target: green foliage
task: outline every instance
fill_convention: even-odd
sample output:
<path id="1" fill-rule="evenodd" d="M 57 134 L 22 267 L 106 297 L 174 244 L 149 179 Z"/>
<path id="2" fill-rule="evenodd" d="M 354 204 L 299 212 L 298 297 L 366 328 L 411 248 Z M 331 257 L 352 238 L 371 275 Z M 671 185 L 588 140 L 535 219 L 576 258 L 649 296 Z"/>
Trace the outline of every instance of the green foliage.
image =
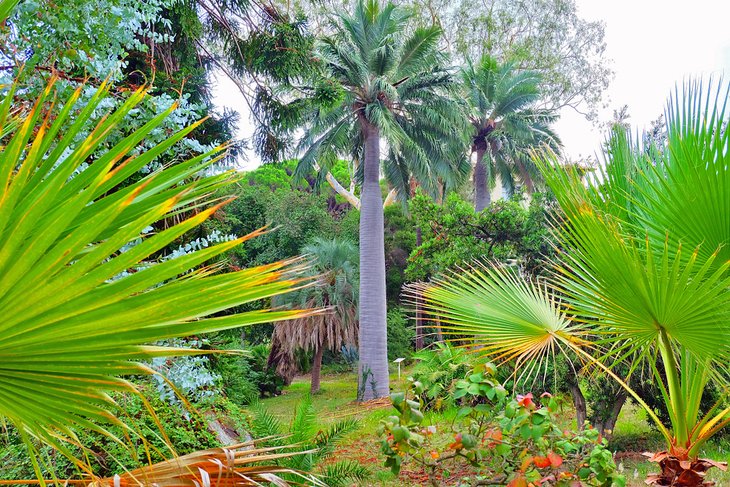
<path id="1" fill-rule="evenodd" d="M 99 476 L 108 477 L 148 465 L 171 457 L 174 452 L 180 455 L 219 446 L 218 440 L 208 429 L 207 419 L 196 410 L 185 410 L 179 405 L 173 405 L 159 398 L 152 383 L 147 382 L 139 385 L 141 396 L 114 394 L 113 398 L 119 402 L 123 414 L 120 419 L 137 434 L 130 436 L 121 426 L 112 426 L 109 431 L 123 442 L 113 441 L 109 436 L 90 431 L 80 433 L 80 443 L 89 449 L 92 471 Z M 0 459 L 4 466 L 0 471 L 0 480 L 34 478 L 35 473 L 22 440 L 15 428 L 9 427 L 0 439 Z M 61 478 L 71 478 L 81 473 L 70 461 L 47 446 L 34 442 L 40 462 L 47 464 L 42 466 L 44 478 L 51 478 L 53 474 Z M 239 421 L 244 420 L 224 401 L 218 401 L 216 408 L 218 417 L 224 417 Z M 161 431 L 168 437 L 169 443 L 162 437 Z M 74 448 L 77 456 L 83 453 Z M 154 415 L 150 412 L 149 407 L 154 411 Z"/>
<path id="2" fill-rule="evenodd" d="M 549 219 L 555 215 L 555 209 L 548 196 L 534 195 L 527 210 L 519 202 L 502 200 L 493 203 L 490 207 L 479 213 L 475 213 L 472 205 L 453 192 L 447 198 L 444 205 L 439 205 L 423 194 L 418 194 L 409 204 L 416 225 L 422 229 L 422 244 L 411 252 L 405 273 L 409 280 L 426 280 L 456 266 L 469 265 L 476 261 L 498 261 L 517 265 L 530 275 L 538 275 L 545 272 L 547 262 L 554 251 L 551 245 L 552 238 L 549 229 Z"/>
<path id="3" fill-rule="evenodd" d="M 378 432 L 381 437 L 381 451 L 386 457 L 385 465 L 397 474 L 404 463 L 412 462 L 427 470 L 432 485 L 439 486 L 439 480 L 449 470 L 460 470 L 460 464 L 469 465 L 476 471 L 473 478 L 463 479 L 467 485 L 479 485 L 482 480 L 517 486 L 549 480 L 552 485 L 568 487 L 578 481 L 584 485 L 624 487 L 625 479 L 617 473 L 611 452 L 607 448 L 607 443 L 596 430 L 588 429 L 578 432 L 563 431 L 556 423 L 557 402 L 547 392 L 541 396 L 541 404 L 536 403 L 531 394 L 509 399 L 507 390 L 495 379 L 496 368 L 491 364 L 481 364 L 455 385 L 454 395 L 461 405 L 449 430 L 442 431 L 432 425 L 428 425 L 422 412 L 425 386 L 417 381 L 413 381 L 407 393 L 394 393 L 391 397 L 396 414 L 381 421 Z"/>
<path id="4" fill-rule="evenodd" d="M 417 362 L 408 380 L 418 382 L 423 389 L 421 397 L 424 409 L 442 410 L 454 404 L 453 387 L 456 381 L 464 378 L 475 366 L 481 360 L 476 354 L 470 354 L 462 348 L 458 348 L 448 343 L 434 343 L 431 348 L 421 350 L 413 354 L 412 358 Z"/>
<path id="5" fill-rule="evenodd" d="M 416 246 L 416 237 L 413 220 L 408 217 L 403 206 L 395 204 L 384 207 L 384 233 L 386 268 L 386 295 L 389 302 L 393 303 L 399 301 L 402 288 L 406 281 L 405 269 L 408 257 Z"/>
<path id="6" fill-rule="evenodd" d="M 364 480 L 369 476 L 369 471 L 363 466 L 349 460 L 338 460 L 333 458 L 336 446 L 343 441 L 346 436 L 357 429 L 358 423 L 353 418 L 336 422 L 325 428 L 321 428 L 317 421 L 317 413 L 313 406 L 311 396 L 307 396 L 296 405 L 290 424 L 286 425 L 264 407 L 261 403 L 253 405 L 251 409 L 252 414 L 249 421 L 251 435 L 256 438 L 287 435 L 285 440 L 273 439 L 262 443 L 272 445 L 297 443 L 302 449 L 310 452 L 300 455 L 282 459 L 276 464 L 300 471 L 318 474 L 324 483 L 329 486 L 343 486 Z"/>
<path id="7" fill-rule="evenodd" d="M 415 332 L 412 324 L 409 320 L 407 314 L 402 308 L 396 307 L 392 307 L 388 310 L 387 319 L 387 328 L 388 358 L 390 362 L 398 358 L 403 358 L 410 359 L 413 352 L 413 344 L 415 337 Z"/>

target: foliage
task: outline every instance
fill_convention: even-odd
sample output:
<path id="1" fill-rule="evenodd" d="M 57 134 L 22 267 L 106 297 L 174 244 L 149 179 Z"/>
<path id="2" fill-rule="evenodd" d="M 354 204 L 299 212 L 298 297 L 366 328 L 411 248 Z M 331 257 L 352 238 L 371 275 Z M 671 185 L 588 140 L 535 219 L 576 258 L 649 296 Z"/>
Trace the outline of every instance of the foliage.
<path id="1" fill-rule="evenodd" d="M 92 472 L 99 477 L 108 477 L 164 460 L 174 453 L 181 455 L 218 446 L 218 440 L 208 429 L 207 419 L 195 410 L 182 410 L 179 404 L 173 405 L 159 397 L 153 384 L 148 381 L 139 384 L 140 395 L 114 393 L 112 397 L 119 402 L 125 426 L 110 426 L 110 432 L 116 437 L 122 439 L 121 444 L 105 435 L 92 431 L 79 432 L 80 443 L 89 449 Z M 5 466 L 0 473 L 1 480 L 33 478 L 35 474 L 32 461 L 29 457 L 20 432 L 15 427 L 10 427 L 0 442 L 0 458 Z M 74 478 L 80 473 L 73 463 L 47 446 L 33 441 L 37 454 L 48 465 L 42 466 L 43 478 L 50 478 L 54 474 L 60 478 Z M 233 412 L 222 402 L 219 414 L 228 416 Z M 77 455 L 83 455 L 79 448 L 73 447 Z M 136 433 L 130 437 L 127 427 Z M 150 406 L 155 412 L 154 416 L 149 413 Z M 161 435 L 160 424 L 166 437 Z"/>
<path id="2" fill-rule="evenodd" d="M 388 358 L 390 362 L 398 358 L 410 359 L 413 353 L 413 342 L 415 338 L 415 332 L 412 325 L 409 321 L 406 312 L 401 308 L 396 307 L 388 310 L 387 320 L 388 332 Z"/>
<path id="3" fill-rule="evenodd" d="M 289 426 L 283 423 L 260 403 L 251 407 L 252 415 L 249 423 L 251 435 L 257 438 L 281 437 L 286 434 L 286 442 L 298 444 L 307 453 L 293 457 L 284 458 L 277 464 L 302 472 L 315 473 L 328 486 L 336 487 L 350 485 L 354 482 L 365 480 L 369 475 L 368 469 L 351 460 L 336 460 L 333 456 L 336 446 L 342 442 L 346 436 L 354 431 L 358 425 L 355 419 L 348 419 L 336 422 L 326 428 L 320 428 L 317 422 L 317 415 L 312 403 L 311 396 L 307 396 L 297 404 Z M 282 444 L 282 440 L 273 439 L 261 443 L 274 446 Z"/>
<path id="4" fill-rule="evenodd" d="M 530 483 L 570 486 L 579 481 L 582 485 L 623 486 L 626 482 L 616 471 L 616 467 L 606 442 L 596 430 L 588 429 L 578 433 L 562 430 L 556 425 L 554 416 L 558 403 L 546 392 L 541 397 L 542 404 L 538 404 L 531 394 L 508 399 L 508 392 L 495 378 L 496 368 L 491 364 L 483 364 L 476 368 L 465 378 L 456 383 L 454 397 L 462 403 L 449 431 L 440 431 L 434 426 L 426 425 L 422 411 L 424 386 L 417 381 L 412 383 L 411 392 L 393 394 L 391 398 L 397 414 L 382 421 L 379 428 L 382 452 L 386 457 L 385 465 L 397 473 L 404 462 L 413 461 L 427 470 L 432 484 L 436 486 L 450 468 L 461 463 L 471 465 L 475 471 L 474 479 L 467 479 L 467 485 L 481 485 L 481 481 L 524 487 Z M 407 397 L 407 393 L 412 393 L 412 400 Z"/>
<path id="5" fill-rule="evenodd" d="M 475 367 L 475 363 L 479 360 L 475 355 L 467 353 L 464 349 L 455 347 L 448 343 L 437 343 L 432 344 L 432 348 L 420 350 L 413 354 L 412 358 L 417 362 L 408 381 L 418 382 L 423 389 L 421 396 L 424 409 L 442 410 L 452 405 L 454 400 L 453 389 L 455 382 L 462 379 Z"/>
<path id="6" fill-rule="evenodd" d="M 729 269 L 730 206 L 719 203 L 730 200 L 729 134 L 725 127 L 728 88 L 724 85 L 693 83 L 685 87 L 682 99 L 674 98 L 667 113 L 668 147 L 662 154 L 635 147 L 623 130 L 614 131 L 600 175 L 586 186 L 575 173 L 562 169 L 549 154 L 539 162 L 565 216 L 557 230 L 563 248 L 552 285 L 565 296 L 566 305 L 561 307 L 547 285 L 525 281 L 503 268 L 477 268 L 446 278 L 423 292 L 432 312 L 439 314 L 453 332 L 470 333 L 484 351 L 518 362 L 529 374 L 556 351 L 569 350 L 615 379 L 647 411 L 666 441 L 667 451 L 655 457 L 664 470 L 649 481 L 664 486 L 681 476 L 692 481 L 686 485 L 701 485 L 706 465 L 696 459 L 704 443 L 730 422 L 730 410 L 716 406 L 700 415 L 703 391 L 710 382 L 727 389 L 730 348 L 727 338 L 727 318 L 730 314 L 730 275 Z M 670 431 L 640 396 L 611 370 L 631 358 L 630 371 L 643 366 L 653 377 L 665 405 L 672 425 Z M 599 348 L 586 339 L 599 334 Z"/>
<path id="7" fill-rule="evenodd" d="M 557 120 L 557 112 L 538 107 L 542 94 L 539 88 L 540 76 L 537 72 L 522 70 L 513 62 L 500 63 L 488 56 L 484 56 L 475 66 L 470 60 L 462 70 L 462 89 L 467 105 L 468 120 L 471 125 L 472 152 L 477 153 L 477 165 L 474 178 L 477 210 L 481 210 L 480 194 L 488 198 L 489 191 L 494 185 L 495 177 L 499 175 L 506 194 L 510 195 L 514 192 L 516 179 L 520 180 L 528 192 L 532 193 L 540 177 L 530 159 L 530 151 L 545 145 L 556 151 L 560 150 L 561 142 L 551 125 Z M 480 181 L 479 173 L 484 176 Z"/>
<path id="8" fill-rule="evenodd" d="M 40 473 L 32 441 L 36 439 L 52 446 L 83 468 L 84 464 L 70 449 L 79 431 L 92 430 L 104 435 L 111 425 L 121 426 L 119 405 L 109 398 L 108 391 L 134 392 L 134 386 L 120 376 L 150 374 L 151 370 L 140 362 L 151 358 L 200 353 L 196 350 L 144 345 L 154 341 L 294 317 L 298 312 L 261 310 L 224 317 L 208 317 L 213 313 L 291 290 L 302 282 L 291 274 L 297 269 L 285 262 L 223 274 L 212 274 L 210 269 L 191 270 L 253 236 L 245 236 L 172 259 L 155 262 L 159 251 L 217 211 L 215 206 L 187 217 L 184 210 L 210 202 L 210 195 L 232 180 L 230 174 L 197 177 L 194 182 L 182 184 L 214 163 L 216 153 L 207 154 L 151 174 L 128 186 L 120 186 L 127 178 L 194 129 L 194 125 L 169 136 L 163 144 L 125 159 L 130 152 L 173 111 L 167 110 L 84 168 L 80 167 L 146 95 L 143 89 L 136 91 L 122 107 L 103 118 L 81 144 L 71 145 L 94 110 L 102 109 L 107 87 L 97 91 L 92 99 L 80 104 L 81 87 L 51 116 L 46 109 L 53 104 L 54 90 L 51 83 L 30 110 L 17 114 L 12 104 L 17 86 L 5 87 L 0 105 L 0 120 L 5 136 L 0 159 L 0 180 L 4 180 L 3 198 L 0 202 L 0 230 L 10 237 L 3 240 L 0 262 L 3 274 L 0 308 L 6 309 L 2 345 L 2 380 L 14 400 L 1 402 L 0 417 L 14 425 L 30 450 L 36 472 Z M 144 234 L 145 229 L 173 216 L 177 222 L 154 234 Z M 129 242 L 143 240 L 130 248 Z M 134 270 L 121 278 L 121 272 Z"/>
<path id="9" fill-rule="evenodd" d="M 425 280 L 455 266 L 468 265 L 475 261 L 489 260 L 516 264 L 529 275 L 539 275 L 545 272 L 547 263 L 554 250 L 551 244 L 552 239 L 549 229 L 549 219 L 557 213 L 547 196 L 534 195 L 527 210 L 518 202 L 501 200 L 493 203 L 487 210 L 475 214 L 472 205 L 452 192 L 443 205 L 439 205 L 421 193 L 412 200 L 410 207 L 416 225 L 421 228 L 423 243 L 411 253 L 405 273 L 409 280 Z"/>
<path id="10" fill-rule="evenodd" d="M 277 299 L 275 303 L 296 309 L 302 306 L 308 309 L 327 309 L 326 313 L 297 320 L 282 322 L 276 325 L 272 337 L 275 352 L 268 361 L 277 364 L 277 373 L 289 379 L 289 371 L 295 368 L 293 364 L 295 352 L 300 349 L 314 352 L 314 361 L 312 375 L 313 394 L 318 388 L 323 350 L 338 351 L 344 346 L 357 346 L 358 324 L 358 248 L 350 242 L 334 239 L 318 238 L 301 250 L 313 261 L 306 273 L 318 281 L 312 286 L 303 288 Z"/>

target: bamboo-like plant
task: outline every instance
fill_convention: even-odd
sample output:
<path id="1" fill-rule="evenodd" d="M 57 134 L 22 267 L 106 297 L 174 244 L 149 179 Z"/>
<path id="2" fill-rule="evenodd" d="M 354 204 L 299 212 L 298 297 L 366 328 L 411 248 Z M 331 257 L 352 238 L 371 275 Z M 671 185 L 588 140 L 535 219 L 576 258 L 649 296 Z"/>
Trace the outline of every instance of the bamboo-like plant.
<path id="1" fill-rule="evenodd" d="M 704 85 L 698 82 L 686 85 L 681 96 L 676 92 L 668 107 L 668 141 L 666 147 L 637 148 L 623 131 L 615 131 L 607 147 L 605 165 L 587 185 L 576 173 L 563 169 L 555 156 L 547 152 L 535 158 L 562 208 L 562 219 L 554 225 L 561 247 L 551 283 L 526 282 L 515 271 L 481 264 L 445 277 L 416 291 L 430 312 L 439 316 L 446 332 L 471 335 L 476 348 L 503 361 L 515 362 L 521 374 L 532 374 L 556 353 L 572 351 L 588 364 L 617 379 L 646 410 L 667 442 L 667 450 L 651 457 L 661 465 L 661 472 L 647 480 L 655 486 L 688 486 L 711 485 L 704 480 L 705 471 L 713 465 L 725 469 L 727 465 L 698 458 L 704 443 L 730 422 L 730 408 L 718 402 L 708 411 L 700 412 L 701 393 L 710 380 L 726 388 L 730 381 L 730 159 L 727 104 L 729 87 L 724 83 Z M 666 427 L 642 398 L 612 371 L 612 365 L 629 361 L 633 372 L 644 366 L 653 376 L 669 412 L 671 428 Z"/>
<path id="2" fill-rule="evenodd" d="M 198 127 L 200 122 L 172 135 L 160 145 L 144 151 L 138 145 L 174 111 L 173 106 L 109 149 L 103 149 L 103 143 L 145 96 L 144 88 L 132 93 L 119 109 L 105 115 L 84 137 L 84 130 L 110 90 L 103 83 L 88 100 L 80 100 L 84 86 L 77 89 L 68 100 L 58 102 L 52 79 L 32 108 L 19 112 L 13 108 L 17 86 L 0 87 L 0 262 L 0 420 L 14 425 L 27 446 L 37 476 L 41 478 L 42 464 L 34 445 L 41 440 L 57 449 L 93 479 L 88 463 L 73 454 L 74 446 L 83 448 L 76 433 L 87 429 L 116 438 L 106 429 L 111 423 L 125 428 L 109 391 L 139 392 L 124 376 L 155 373 L 144 362 L 154 357 L 200 353 L 200 351 L 152 345 L 155 341 L 272 321 L 295 319 L 313 311 L 289 310 L 261 310 L 213 317 L 220 311 L 303 287 L 309 280 L 297 276 L 303 265 L 294 260 L 221 274 L 200 265 L 251 238 L 258 232 L 171 259 L 157 259 L 159 252 L 210 216 L 226 201 L 211 201 L 210 195 L 236 178 L 230 173 L 205 176 L 204 171 L 221 157 L 222 148 L 152 173 L 134 183 L 128 178 Z M 278 468 L 259 463 L 285 453 L 256 449 L 236 454 L 231 449 L 197 453 L 122 476 L 127 485 L 146 485 L 160 477 L 166 480 L 158 485 L 259 485 L 260 481 L 277 481 Z M 10 11 L 2 1 L 0 13 Z M 145 234 L 149 226 L 160 230 Z"/>

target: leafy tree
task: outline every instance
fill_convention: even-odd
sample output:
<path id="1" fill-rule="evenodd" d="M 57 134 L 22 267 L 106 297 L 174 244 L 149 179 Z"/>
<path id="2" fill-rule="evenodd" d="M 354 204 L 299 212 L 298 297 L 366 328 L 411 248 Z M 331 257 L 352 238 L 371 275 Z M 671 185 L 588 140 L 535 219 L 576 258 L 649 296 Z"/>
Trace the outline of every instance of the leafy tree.
<path id="1" fill-rule="evenodd" d="M 568 350 L 617 381 L 635 401 L 642 405 L 664 438 L 668 449 L 651 457 L 662 470 L 646 480 L 651 485 L 705 486 L 704 474 L 715 462 L 698 458 L 704 444 L 730 422 L 730 411 L 719 403 L 702 413 L 703 390 L 712 382 L 727 391 L 730 386 L 727 365 L 730 361 L 730 336 L 727 319 L 730 314 L 730 210 L 730 135 L 725 129 L 729 88 L 723 83 L 703 85 L 697 81 L 684 87 L 683 99 L 672 99 L 667 111 L 667 150 L 651 154 L 632 144 L 624 131 L 615 129 L 601 174 L 587 186 L 574 171 L 565 171 L 549 153 L 538 162 L 563 211 L 563 220 L 556 229 L 563 247 L 552 284 L 565 298 L 566 306 L 559 305 L 548 285 L 526 281 L 502 268 L 480 267 L 445 279 L 423 291 L 430 310 L 447 320 L 451 331 L 471 334 L 481 349 L 495 355 L 515 360 L 532 372 L 555 352 Z M 672 429 L 665 426 L 654 409 L 613 370 L 624 365 L 634 372 L 642 365 L 651 373 L 668 413 Z M 600 335 L 599 347 L 587 338 Z"/>
<path id="2" fill-rule="evenodd" d="M 273 348 L 277 354 L 268 361 L 285 369 L 294 359 L 294 354 L 297 349 L 312 350 L 314 355 L 311 376 L 311 394 L 319 393 L 322 357 L 325 350 L 338 351 L 344 346 L 351 347 L 357 345 L 358 326 L 357 320 L 358 276 L 357 269 L 358 251 L 356 246 L 347 241 L 318 238 L 302 249 L 313 261 L 306 272 L 314 278 L 318 276 L 318 285 L 304 288 L 281 298 L 281 302 L 288 304 L 295 309 L 302 307 L 309 309 L 321 308 L 328 309 L 328 313 L 280 323 L 275 326 L 272 341 L 278 345 Z"/>
<path id="3" fill-rule="evenodd" d="M 541 96 L 539 88 L 540 76 L 534 71 L 519 71 L 511 61 L 501 65 L 494 59 L 485 55 L 476 67 L 470 61 L 462 71 L 462 84 L 468 107 L 468 115 L 472 128 L 472 153 L 476 153 L 476 163 L 474 171 L 475 209 L 478 213 L 490 204 L 490 190 L 498 174 L 507 193 L 511 194 L 514 188 L 515 172 L 531 193 L 534 189 L 535 172 L 529 161 L 529 151 L 544 144 L 555 150 L 559 150 L 560 142 L 550 125 L 558 117 L 554 111 L 536 108 Z"/>
<path id="4" fill-rule="evenodd" d="M 417 172 L 419 181 L 428 181 L 432 161 L 448 160 L 448 147 L 440 140 L 451 140 L 462 124 L 460 111 L 450 95 L 454 83 L 437 45 L 442 31 L 436 27 L 420 27 L 407 34 L 409 14 L 392 4 L 381 6 L 376 0 L 358 3 L 353 13 L 338 16 L 333 35 L 320 40 L 316 52 L 325 72 L 341 93 L 326 106 L 315 104 L 306 119 L 306 133 L 299 145 L 306 148 L 300 160 L 300 168 L 307 172 L 317 160 L 322 165 L 348 153 L 361 163 L 362 177 L 360 219 L 360 381 L 367 384 L 365 398 L 385 396 L 389 393 L 386 333 L 386 302 L 383 222 L 383 204 L 379 182 L 381 139 L 387 141 L 390 156 L 386 161 L 396 164 L 400 171 Z"/>

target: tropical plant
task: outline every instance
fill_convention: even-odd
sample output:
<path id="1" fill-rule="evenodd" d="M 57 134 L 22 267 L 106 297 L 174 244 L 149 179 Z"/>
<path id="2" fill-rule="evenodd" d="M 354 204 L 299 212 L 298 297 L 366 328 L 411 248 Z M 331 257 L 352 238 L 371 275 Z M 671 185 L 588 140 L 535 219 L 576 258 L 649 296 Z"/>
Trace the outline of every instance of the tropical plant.
<path id="1" fill-rule="evenodd" d="M 358 251 L 355 245 L 347 241 L 332 239 L 317 238 L 303 249 L 303 253 L 312 258 L 312 263 L 307 273 L 318 280 L 318 285 L 301 289 L 280 298 L 280 302 L 285 303 L 296 309 L 302 306 L 307 309 L 321 308 L 329 310 L 325 313 L 277 323 L 271 340 L 277 344 L 271 349 L 276 352 L 276 356 L 269 359 L 269 363 L 277 363 L 277 370 L 290 368 L 286 365 L 294 361 L 294 355 L 297 349 L 310 350 L 314 353 L 311 374 L 311 394 L 319 392 L 322 358 L 325 350 L 338 351 L 343 347 L 357 346 L 357 310 L 358 280 L 357 269 Z"/>
<path id="2" fill-rule="evenodd" d="M 298 169 L 309 173 L 314 164 L 324 167 L 346 155 L 359 162 L 362 178 L 360 212 L 360 380 L 368 382 L 364 399 L 387 396 L 389 389 L 386 334 L 386 292 L 383 229 L 384 224 L 382 195 L 379 183 L 381 141 L 386 141 L 389 152 L 385 172 L 392 184 L 407 194 L 409 174 L 414 174 L 421 185 L 437 185 L 436 175 L 443 173 L 435 165 L 454 165 L 458 154 L 448 142 L 462 132 L 463 118 L 451 95 L 454 83 L 438 45 L 442 30 L 435 26 L 411 28 L 407 11 L 392 4 L 382 5 L 376 0 L 360 0 L 351 14 L 339 14 L 334 24 L 334 34 L 318 42 L 316 53 L 335 95 L 327 105 L 314 104 L 307 117 L 305 134 L 299 146 L 304 149 Z"/>
<path id="3" fill-rule="evenodd" d="M 67 101 L 55 99 L 53 79 L 31 108 L 14 107 L 17 85 L 3 86 L 0 102 L 0 133 L 4 134 L 0 148 L 0 231 L 5 237 L 0 245 L 0 309 L 5 317 L 0 335 L 0 417 L 14 426 L 27 447 L 37 476 L 41 471 L 34 440 L 49 444 L 73 461 L 83 472 L 93 475 L 85 461 L 72 453 L 71 446 L 79 444 L 77 432 L 83 429 L 113 436 L 106 425 L 115 425 L 134 436 L 119 418 L 124 413 L 107 392 L 137 393 L 133 384 L 122 377 L 155 373 L 145 362 L 157 357 L 202 353 L 198 350 L 149 344 L 165 339 L 297 317 L 308 314 L 298 310 L 263 310 L 211 317 L 218 312 L 305 286 L 307 279 L 296 277 L 302 266 L 291 260 L 218 275 L 203 263 L 253 237 L 255 233 L 172 258 L 159 259 L 160 251 L 201 223 L 226 202 L 209 198 L 211 194 L 234 179 L 231 173 L 201 175 L 222 156 L 220 148 L 123 186 L 126 179 L 195 129 L 199 123 L 169 135 L 165 141 L 144 151 L 138 145 L 174 111 L 174 105 L 100 155 L 97 150 L 147 94 L 144 88 L 137 89 L 117 110 L 108 112 L 85 137 L 79 133 L 95 111 L 102 110 L 110 86 L 103 84 L 88 100 L 80 101 L 84 88 L 80 86 Z M 266 467 L 227 469 L 224 477 L 231 480 L 247 473 L 265 475 Z M 248 457 L 241 465 L 265 458 Z M 247 484 L 243 477 L 233 483 Z"/>
<path id="4" fill-rule="evenodd" d="M 290 424 L 286 425 L 260 403 L 253 406 L 250 422 L 250 433 L 256 438 L 260 438 L 264 444 L 276 447 L 294 443 L 307 452 L 302 455 L 286 457 L 278 461 L 277 465 L 299 472 L 315 473 L 324 484 L 330 487 L 346 486 L 367 479 L 369 472 L 367 468 L 352 460 L 332 461 L 336 448 L 346 436 L 358 428 L 358 422 L 354 419 L 347 419 L 336 422 L 325 428 L 318 426 L 317 415 L 310 396 L 306 396 L 297 405 Z M 285 437 L 285 441 L 278 439 Z"/>
<path id="5" fill-rule="evenodd" d="M 378 431 L 381 437 L 381 451 L 386 457 L 385 464 L 396 474 L 404 463 L 414 462 L 427 472 L 431 485 L 440 486 L 449 471 L 462 471 L 468 464 L 475 475 L 461 479 L 460 485 L 505 485 L 512 487 L 534 485 L 624 487 L 625 479 L 616 472 L 616 467 L 606 441 L 594 428 L 578 432 L 565 431 L 558 426 L 555 415 L 559 403 L 548 393 L 543 393 L 537 402 L 531 394 L 508 399 L 508 391 L 497 379 L 495 365 L 481 363 L 455 384 L 453 394 L 462 404 L 450 426 L 428 424 L 423 413 L 425 387 L 419 382 L 413 382 L 405 393 L 395 393 L 391 397 L 396 414 L 381 421 Z"/>
<path id="6" fill-rule="evenodd" d="M 662 467 L 659 474 L 650 476 L 647 483 L 663 486 L 696 486 L 712 484 L 703 480 L 710 466 L 727 466 L 699 458 L 704 444 L 730 422 L 730 409 L 717 403 L 701 413 L 702 392 L 710 382 L 728 390 L 730 354 L 730 204 L 730 134 L 727 130 L 728 85 L 694 82 L 670 100 L 667 112 L 667 146 L 663 152 L 635 148 L 623 130 L 615 130 L 607 151 L 605 165 L 587 186 L 576 173 L 562 169 L 555 156 L 547 153 L 537 160 L 564 213 L 563 222 L 554 228 L 563 247 L 551 284 L 527 282 L 505 269 L 484 265 L 442 279 L 421 291 L 427 307 L 439 316 L 450 333 L 469 333 L 477 350 L 504 360 L 515 360 L 524 375 L 538 369 L 552 354 L 567 350 L 620 382 L 634 400 L 645 408 L 666 441 L 667 450 L 650 457 Z M 654 379 L 668 412 L 671 428 L 666 427 L 651 407 L 612 370 L 616 365 L 628 362 L 630 372 L 646 370 Z M 564 306 L 555 298 L 557 291 L 564 297 Z"/>
<path id="7" fill-rule="evenodd" d="M 558 118 L 556 112 L 535 107 L 541 96 L 539 85 L 541 79 L 538 73 L 533 71 L 521 71 L 512 63 L 499 64 L 496 60 L 485 55 L 475 67 L 470 60 L 462 71 L 462 85 L 468 108 L 468 117 L 472 127 L 472 153 L 476 154 L 476 164 L 474 169 L 475 209 L 478 213 L 490 204 L 490 191 L 498 174 L 506 192 L 510 194 L 515 186 L 515 173 L 531 193 L 534 189 L 535 178 L 538 174 L 530 162 L 528 151 L 544 144 L 555 150 L 559 150 L 560 142 L 550 125 Z"/>

